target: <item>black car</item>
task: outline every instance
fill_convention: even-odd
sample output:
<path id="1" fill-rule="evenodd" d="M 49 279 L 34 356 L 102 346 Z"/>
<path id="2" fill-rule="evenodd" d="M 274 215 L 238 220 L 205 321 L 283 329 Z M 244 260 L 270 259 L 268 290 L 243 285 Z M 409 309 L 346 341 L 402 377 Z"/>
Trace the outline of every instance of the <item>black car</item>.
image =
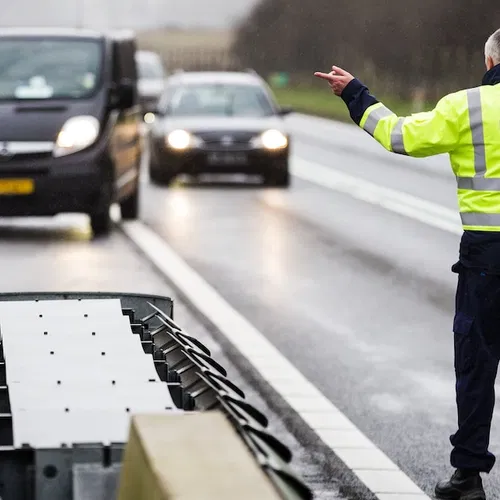
<path id="1" fill-rule="evenodd" d="M 290 139 L 285 130 L 283 116 L 291 110 L 278 108 L 270 89 L 261 77 L 251 72 L 179 72 L 167 78 L 166 89 L 158 105 L 156 119 L 152 125 L 150 135 L 150 178 L 155 183 L 167 185 L 179 174 L 197 175 L 204 173 L 237 173 L 261 175 L 265 184 L 286 187 L 290 184 L 289 161 Z"/>
<path id="2" fill-rule="evenodd" d="M 138 214 L 139 178 L 141 158 L 141 117 L 137 94 L 136 41 L 132 32 L 105 33 L 72 29 L 32 28 L 0 29 L 0 216 L 49 216 L 64 212 L 80 212 L 90 215 L 91 226 L 95 234 L 106 234 L 111 228 L 110 207 L 113 202 L 120 203 L 123 219 L 135 219 Z"/>

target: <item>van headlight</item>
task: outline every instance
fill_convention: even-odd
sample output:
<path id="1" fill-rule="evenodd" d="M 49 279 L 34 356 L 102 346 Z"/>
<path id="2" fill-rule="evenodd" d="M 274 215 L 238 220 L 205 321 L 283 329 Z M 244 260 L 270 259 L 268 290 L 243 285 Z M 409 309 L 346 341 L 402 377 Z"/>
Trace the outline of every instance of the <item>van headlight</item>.
<path id="1" fill-rule="evenodd" d="M 288 138 L 283 133 L 278 130 L 267 130 L 260 135 L 256 137 L 252 140 L 252 145 L 257 148 L 262 148 L 270 150 L 277 150 L 286 148 L 288 145 Z"/>
<path id="2" fill-rule="evenodd" d="M 100 130 L 100 125 L 98 119 L 92 116 L 76 116 L 68 119 L 64 124 L 58 135 L 54 148 L 53 155 L 57 157 L 68 155 L 82 150 L 93 144 L 98 138 Z"/>
<path id="3" fill-rule="evenodd" d="M 201 139 L 188 132 L 184 130 L 174 130 L 168 134 L 166 138 L 166 142 L 167 146 L 175 150 L 184 150 L 192 148 L 201 146 L 203 142 Z"/>

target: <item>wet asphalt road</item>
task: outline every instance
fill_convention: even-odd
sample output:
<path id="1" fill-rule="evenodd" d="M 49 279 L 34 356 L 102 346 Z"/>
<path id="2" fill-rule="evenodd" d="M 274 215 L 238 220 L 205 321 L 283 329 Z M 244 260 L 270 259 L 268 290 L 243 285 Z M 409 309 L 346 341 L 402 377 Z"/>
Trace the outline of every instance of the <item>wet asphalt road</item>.
<path id="1" fill-rule="evenodd" d="M 342 500 L 337 483 L 325 470 L 323 457 L 317 457 L 297 441 L 254 389 L 249 386 L 243 373 L 228 358 L 203 324 L 155 269 L 137 251 L 135 246 L 119 230 L 108 239 L 92 240 L 87 218 L 83 216 L 64 215 L 53 219 L 0 219 L 0 292 L 53 291 L 90 291 L 129 292 L 164 295 L 173 298 L 175 319 L 185 332 L 196 337 L 210 349 L 213 357 L 227 370 L 229 379 L 243 390 L 248 401 L 264 412 L 269 419 L 269 430 L 292 450 L 294 469 L 313 490 L 318 500 Z"/>
<path id="2" fill-rule="evenodd" d="M 456 278 L 449 269 L 457 257 L 459 237 L 296 178 L 290 191 L 230 182 L 182 183 L 167 189 L 143 183 L 142 220 L 164 238 L 200 274 L 282 351 L 284 355 L 426 492 L 431 494 L 436 478 L 448 473 L 449 435 L 455 430 L 454 388 L 451 326 Z M 90 241 L 86 219 L 77 216 L 12 224 L 8 219 L 0 222 L 0 290 L 123 290 L 172 294 L 167 285 L 119 233 L 106 241 Z M 294 132 L 293 162 L 310 161 L 455 209 L 454 182 L 445 158 L 414 160 L 389 155 L 356 128 L 309 117 L 291 116 L 288 123 Z M 500 474 L 495 472 L 485 481 L 492 498 L 500 498 Z M 500 452 L 499 416 L 495 417 L 491 449 Z M 186 321 L 194 321 L 185 310 Z"/>
<path id="3" fill-rule="evenodd" d="M 229 183 L 182 184 L 169 189 L 147 186 L 148 198 L 144 203 L 143 220 L 166 240 L 197 271 L 262 332 L 378 446 L 392 458 L 423 490 L 431 494 L 437 477 L 449 474 L 449 436 L 455 429 L 452 315 L 456 276 L 449 270 L 458 257 L 458 236 L 295 178 L 290 191 Z M 290 117 L 290 127 L 295 133 L 293 162 L 310 161 L 455 209 L 455 184 L 445 157 L 417 161 L 388 154 L 356 128 L 305 117 Z M 494 472 L 486 482 L 488 491 L 500 499 L 500 475 Z M 500 437 L 494 425 L 491 447 L 500 451 Z"/>

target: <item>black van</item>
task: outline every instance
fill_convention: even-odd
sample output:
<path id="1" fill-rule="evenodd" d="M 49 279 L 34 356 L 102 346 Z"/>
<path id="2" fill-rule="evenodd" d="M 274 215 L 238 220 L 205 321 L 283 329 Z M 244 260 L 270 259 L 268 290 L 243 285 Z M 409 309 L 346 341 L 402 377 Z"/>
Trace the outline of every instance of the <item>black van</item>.
<path id="1" fill-rule="evenodd" d="M 138 215 L 139 177 L 141 159 L 140 112 L 137 87 L 136 42 L 133 33 L 108 34 L 72 29 L 16 29 L 0 29 L 0 216 L 47 216 L 65 212 L 80 212 L 89 214 L 94 235 L 108 233 L 111 227 L 110 210 L 111 203 L 119 202 L 123 219 L 135 219 Z"/>

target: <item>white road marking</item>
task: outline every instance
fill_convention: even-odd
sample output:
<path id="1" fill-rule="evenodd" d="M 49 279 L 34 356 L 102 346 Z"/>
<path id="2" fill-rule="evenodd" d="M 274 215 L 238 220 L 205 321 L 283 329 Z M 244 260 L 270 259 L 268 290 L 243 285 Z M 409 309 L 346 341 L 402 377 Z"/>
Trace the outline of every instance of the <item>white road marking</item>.
<path id="1" fill-rule="evenodd" d="M 443 206 L 403 192 L 381 186 L 358 177 L 352 176 L 326 166 L 295 157 L 291 161 L 291 173 L 297 177 L 323 187 L 343 193 L 364 202 L 379 206 L 391 211 L 411 218 L 434 227 L 460 236 L 463 232 L 458 211 L 449 210 Z"/>
<path id="2" fill-rule="evenodd" d="M 422 171 L 432 172 L 445 178 L 450 176 L 448 155 L 444 154 L 429 157 L 424 160 L 407 156 L 396 156 L 385 149 L 356 124 L 339 122 L 330 119 L 301 114 L 292 114 L 286 121 L 288 130 L 295 136 L 295 140 L 311 147 L 311 141 L 321 140 L 331 151 L 339 147 L 347 153 L 350 145 L 355 144 L 355 148 L 350 148 L 352 154 L 358 154 L 361 148 L 363 153 L 378 161 L 397 161 L 403 169 L 412 169 L 417 168 Z"/>
<path id="3" fill-rule="evenodd" d="M 320 438 L 355 474 L 380 500 L 411 498 L 415 500 L 431 499 L 379 449 L 272 345 L 266 337 L 238 312 L 209 284 L 184 261 L 160 236 L 139 221 L 125 222 L 121 227 L 124 232 L 191 304 L 215 325 L 218 329 L 248 360 L 268 383 L 279 393 L 291 407 Z"/>

